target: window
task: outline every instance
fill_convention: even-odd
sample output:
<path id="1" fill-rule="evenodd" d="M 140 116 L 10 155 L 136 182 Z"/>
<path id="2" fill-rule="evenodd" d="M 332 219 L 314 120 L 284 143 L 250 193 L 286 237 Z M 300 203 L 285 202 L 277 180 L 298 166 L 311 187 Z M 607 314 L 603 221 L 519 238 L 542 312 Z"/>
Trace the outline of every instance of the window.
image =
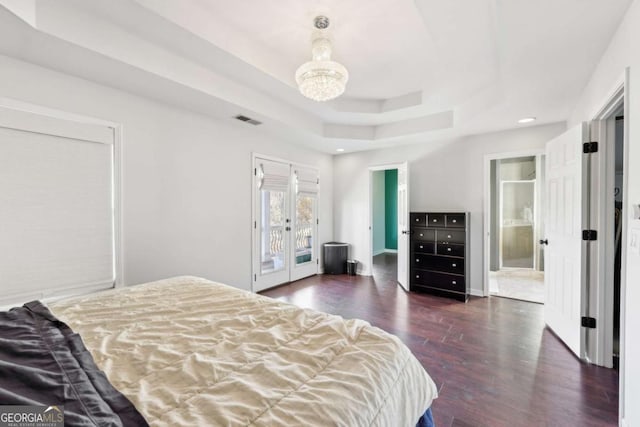
<path id="1" fill-rule="evenodd" d="M 0 206 L 0 281 L 3 291 L 0 297 L 0 305 L 17 304 L 32 300 L 82 291 L 112 287 L 115 281 L 114 150 L 114 132 L 110 127 L 73 122 L 9 109 L 0 109 L 0 196 L 3 200 Z"/>

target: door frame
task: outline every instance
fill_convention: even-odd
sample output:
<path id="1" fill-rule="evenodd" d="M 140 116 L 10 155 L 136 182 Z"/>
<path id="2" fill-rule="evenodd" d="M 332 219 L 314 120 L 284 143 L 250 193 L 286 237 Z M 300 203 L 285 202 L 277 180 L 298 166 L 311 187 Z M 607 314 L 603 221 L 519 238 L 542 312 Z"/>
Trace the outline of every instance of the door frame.
<path id="1" fill-rule="evenodd" d="M 256 152 L 251 152 L 251 166 L 249 169 L 249 177 L 251 188 L 251 221 L 249 225 L 251 237 L 251 243 L 250 260 L 251 264 L 250 275 L 251 292 L 257 293 L 256 286 L 256 280 L 259 269 L 256 256 L 260 257 L 255 251 L 257 239 L 257 227 L 254 226 L 258 220 L 256 216 L 256 208 L 257 188 L 255 184 L 255 174 L 254 170 L 256 163 L 256 158 L 277 162 L 290 164 L 289 183 L 290 194 L 293 184 L 291 171 L 294 166 L 312 169 L 318 171 L 318 177 L 320 169 L 316 166 L 305 164 L 282 158 L 263 154 Z M 319 231 L 320 201 L 320 183 L 318 183 L 318 191 L 316 201 L 316 223 L 315 227 L 316 237 L 313 241 L 314 251 L 318 260 L 316 267 L 316 275 L 320 271 L 319 262 L 320 255 L 319 250 L 319 238 L 317 235 Z M 291 257 L 287 257 L 287 261 L 289 264 L 289 282 L 284 282 L 276 286 L 291 282 Z M 289 210 L 288 214 L 290 215 L 292 211 L 291 203 L 289 203 Z"/>
<path id="2" fill-rule="evenodd" d="M 522 157 L 534 157 L 538 158 L 545 153 L 545 147 L 539 148 L 497 153 L 492 153 L 484 155 L 483 189 L 483 211 L 484 215 L 483 226 L 483 291 L 481 296 L 488 297 L 489 293 L 490 260 L 491 240 L 490 232 L 491 228 L 490 224 L 492 211 L 491 206 L 491 179 L 490 175 L 491 171 L 491 161 Z M 534 236 L 534 241 L 538 237 Z"/>
<path id="3" fill-rule="evenodd" d="M 368 267 L 363 271 L 360 274 L 367 276 L 373 276 L 373 172 L 388 170 L 397 170 L 404 165 L 403 161 L 398 163 L 369 166 L 368 169 L 368 196 L 369 226 L 367 253 Z M 409 206 L 409 193 L 407 193 L 407 203 Z"/>
<path id="4" fill-rule="evenodd" d="M 615 217 L 611 208 L 614 199 L 615 175 L 615 138 L 615 132 L 611 127 L 617 112 L 622 108 L 625 119 L 623 130 L 623 165 L 624 169 L 622 199 L 623 207 L 629 207 L 628 189 L 629 153 L 629 122 L 628 117 L 629 105 L 630 70 L 628 66 L 617 80 L 597 111 L 592 115 L 592 119 L 600 124 L 596 128 L 598 141 L 602 155 L 598 156 L 597 167 L 605 176 L 604 182 L 594 183 L 594 194 L 599 198 L 592 215 L 603 229 L 601 235 L 609 237 L 598 242 L 599 246 L 597 257 L 597 274 L 594 278 L 593 294 L 596 302 L 594 316 L 600 326 L 595 331 L 595 351 L 591 353 L 595 355 L 594 362 L 606 366 L 611 365 L 613 330 L 613 296 L 611 287 L 607 287 L 606 283 L 613 283 L 615 249 L 613 245 L 615 237 L 608 235 L 605 230 L 613 230 L 615 226 Z M 626 326 L 625 321 L 627 285 L 626 281 L 627 237 L 629 226 L 628 218 L 623 208 L 621 237 L 620 307 L 619 380 L 619 420 L 623 426 L 625 418 Z"/>
<path id="5" fill-rule="evenodd" d="M 628 152 L 629 148 L 628 131 L 629 125 L 626 113 L 628 112 L 628 68 L 601 107 L 593 116 L 593 121 L 591 139 L 599 143 L 599 156 L 592 166 L 592 184 L 594 201 L 591 211 L 591 217 L 602 237 L 595 242 L 597 250 L 592 259 L 592 287 L 590 297 L 590 311 L 597 320 L 597 328 L 591 332 L 589 353 L 592 357 L 591 362 L 606 367 L 612 367 L 613 343 L 613 288 L 606 285 L 613 283 L 615 255 L 614 236 L 607 231 L 615 228 L 615 216 L 612 208 L 614 199 L 615 175 L 615 117 L 621 109 L 625 115 L 623 144 L 624 168 L 622 200 L 623 207 L 628 206 Z M 622 214 L 621 249 L 620 300 L 620 409 L 620 417 L 623 418 L 624 344 L 625 330 L 624 319 L 626 295 L 626 261 L 628 218 Z"/>

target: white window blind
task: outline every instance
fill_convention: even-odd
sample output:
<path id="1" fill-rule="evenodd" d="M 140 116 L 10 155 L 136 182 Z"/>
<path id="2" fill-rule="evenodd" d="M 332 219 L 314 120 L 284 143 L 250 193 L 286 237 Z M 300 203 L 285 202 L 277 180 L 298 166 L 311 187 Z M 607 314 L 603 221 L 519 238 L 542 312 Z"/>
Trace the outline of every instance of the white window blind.
<path id="1" fill-rule="evenodd" d="M 50 297 L 87 289 L 112 287 L 115 281 L 114 254 L 114 198 L 113 183 L 114 163 L 113 130 L 104 126 L 83 124 L 0 108 L 0 305 L 18 304 L 33 299 Z"/>
<path id="2" fill-rule="evenodd" d="M 262 159 L 257 159 L 259 160 L 257 171 L 259 182 L 259 189 L 267 191 L 288 191 L 290 176 L 290 168 L 289 164 Z"/>
<path id="3" fill-rule="evenodd" d="M 297 167 L 294 171 L 296 186 L 296 192 L 299 193 L 315 195 L 319 192 L 319 179 L 317 170 L 299 167 Z"/>

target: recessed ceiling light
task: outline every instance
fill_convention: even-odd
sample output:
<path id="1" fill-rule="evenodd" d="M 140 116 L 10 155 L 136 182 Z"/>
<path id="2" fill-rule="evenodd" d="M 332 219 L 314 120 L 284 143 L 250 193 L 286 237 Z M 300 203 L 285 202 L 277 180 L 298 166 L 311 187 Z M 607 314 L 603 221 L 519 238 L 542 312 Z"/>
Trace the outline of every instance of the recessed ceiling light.
<path id="1" fill-rule="evenodd" d="M 526 117 L 519 120 L 518 119 L 518 123 L 524 124 L 525 123 L 529 123 L 534 121 L 537 119 L 534 117 Z"/>
<path id="2" fill-rule="evenodd" d="M 336 151 L 339 152 L 343 152 L 346 150 L 343 148 L 337 148 Z"/>

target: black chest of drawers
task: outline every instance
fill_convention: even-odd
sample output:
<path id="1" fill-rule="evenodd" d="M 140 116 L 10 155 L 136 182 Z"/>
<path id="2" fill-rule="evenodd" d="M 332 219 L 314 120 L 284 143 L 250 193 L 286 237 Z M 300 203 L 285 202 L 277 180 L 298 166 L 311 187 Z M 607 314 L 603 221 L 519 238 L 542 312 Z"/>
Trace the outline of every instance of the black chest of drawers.
<path id="1" fill-rule="evenodd" d="M 412 212 L 410 216 L 411 226 L 411 249 L 410 253 L 411 277 L 410 287 L 411 291 L 425 292 L 441 296 L 453 298 L 462 301 L 467 301 L 470 289 L 469 276 L 469 213 L 463 212 L 437 213 L 419 212 Z"/>

